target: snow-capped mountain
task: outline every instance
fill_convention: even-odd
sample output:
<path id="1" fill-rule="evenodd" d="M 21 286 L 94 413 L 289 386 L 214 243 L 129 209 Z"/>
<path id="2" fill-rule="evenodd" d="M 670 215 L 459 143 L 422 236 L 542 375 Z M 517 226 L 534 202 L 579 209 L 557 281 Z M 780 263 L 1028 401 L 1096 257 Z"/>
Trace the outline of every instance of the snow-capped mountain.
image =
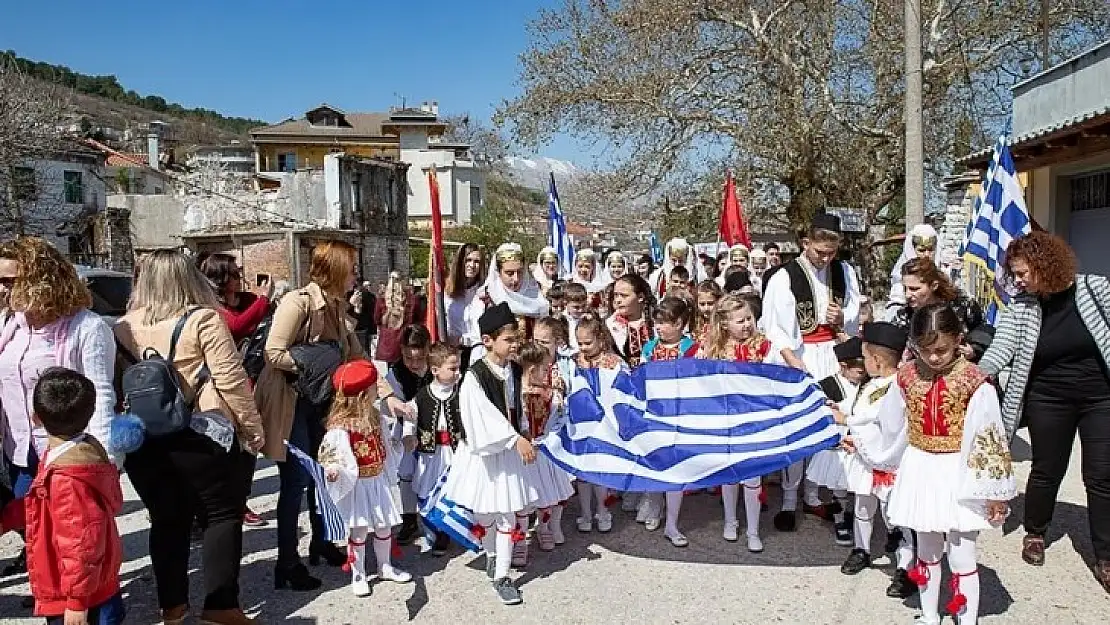
<path id="1" fill-rule="evenodd" d="M 554 173 L 558 185 L 589 173 L 571 162 L 545 157 L 528 158 L 516 156 L 508 156 L 504 160 L 509 178 L 516 184 L 538 190 L 544 190 L 548 189 L 549 175 Z"/>

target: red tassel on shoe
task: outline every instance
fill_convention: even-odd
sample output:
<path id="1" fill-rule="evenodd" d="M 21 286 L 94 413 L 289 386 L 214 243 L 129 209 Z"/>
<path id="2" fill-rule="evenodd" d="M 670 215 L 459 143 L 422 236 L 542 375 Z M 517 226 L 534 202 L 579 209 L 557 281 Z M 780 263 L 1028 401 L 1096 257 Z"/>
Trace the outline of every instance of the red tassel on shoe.
<path id="1" fill-rule="evenodd" d="M 924 586 L 928 583 L 930 574 L 926 563 L 920 559 L 918 559 L 915 565 L 908 571 L 907 576 L 911 582 L 920 587 Z"/>
<path id="2" fill-rule="evenodd" d="M 526 540 L 527 536 L 525 532 L 519 528 L 514 528 L 511 534 L 511 542 L 516 543 L 522 542 Z"/>
<path id="3" fill-rule="evenodd" d="M 485 527 L 480 524 L 476 524 L 471 528 L 470 532 L 479 542 L 483 539 L 487 532 Z"/>
<path id="4" fill-rule="evenodd" d="M 967 573 L 959 574 L 954 572 L 949 582 L 949 587 L 953 594 L 952 598 L 946 605 L 947 612 L 956 617 L 967 604 L 967 598 L 960 590 L 960 578 L 977 574 L 977 570 Z"/>
<path id="5" fill-rule="evenodd" d="M 604 500 L 603 503 L 605 507 L 611 507 L 617 502 L 618 498 L 615 494 L 610 493 Z"/>
<path id="6" fill-rule="evenodd" d="M 765 487 L 760 486 L 760 491 L 758 496 L 758 500 L 761 505 L 767 504 L 767 496 Z"/>

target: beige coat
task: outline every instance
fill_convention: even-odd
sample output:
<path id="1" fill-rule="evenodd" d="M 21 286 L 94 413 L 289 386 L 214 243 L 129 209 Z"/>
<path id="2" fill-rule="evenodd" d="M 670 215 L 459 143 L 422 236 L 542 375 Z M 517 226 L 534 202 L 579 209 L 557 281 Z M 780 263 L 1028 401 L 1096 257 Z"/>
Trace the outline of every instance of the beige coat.
<path id="1" fill-rule="evenodd" d="M 266 364 L 255 388 L 255 398 L 262 416 L 267 439 L 263 451 L 265 456 L 276 461 L 284 461 L 286 454 L 285 443 L 292 429 L 296 394 L 286 377 L 286 372 L 295 372 L 295 366 L 288 349 L 297 344 L 336 340 L 340 345 L 344 361 L 364 357 L 361 345 L 347 321 L 345 300 L 327 297 L 315 282 L 284 295 L 275 312 L 265 348 Z M 381 376 L 378 383 L 379 398 L 383 399 L 393 394 L 387 382 Z"/>
<path id="2" fill-rule="evenodd" d="M 262 434 L 262 421 L 250 390 L 249 380 L 242 364 L 242 359 L 225 322 L 215 309 L 202 309 L 192 314 L 184 326 L 177 345 L 173 363 L 181 377 L 182 391 L 187 399 L 195 394 L 194 384 L 202 365 L 207 365 L 210 375 L 210 381 L 203 385 L 195 404 L 196 411 L 219 411 L 233 421 L 241 441 L 245 443 Z M 164 356 L 168 356 L 171 337 L 179 316 L 146 326 L 143 322 L 144 309 L 130 312 L 120 319 L 113 330 L 121 345 L 134 357 L 139 358 L 145 349 L 152 347 Z"/>

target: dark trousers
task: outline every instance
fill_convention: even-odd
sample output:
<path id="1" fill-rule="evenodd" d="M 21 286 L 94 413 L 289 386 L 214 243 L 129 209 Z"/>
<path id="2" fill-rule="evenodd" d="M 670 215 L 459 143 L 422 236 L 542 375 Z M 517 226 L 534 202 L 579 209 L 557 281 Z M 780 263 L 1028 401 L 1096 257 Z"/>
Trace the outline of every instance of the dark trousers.
<path id="1" fill-rule="evenodd" d="M 166 609 L 187 604 L 189 600 L 188 569 L 190 546 L 190 532 L 197 506 L 201 507 L 207 523 L 203 540 L 202 575 L 205 586 L 204 610 L 223 610 L 239 608 L 239 577 L 242 553 L 242 513 L 249 490 L 244 474 L 253 464 L 254 459 L 234 446 L 229 453 L 206 437 L 190 430 L 166 436 L 148 439 L 138 451 L 127 456 L 125 466 L 133 485 L 150 514 L 149 548 L 160 607 Z"/>
<path id="2" fill-rule="evenodd" d="M 121 594 L 117 594 L 109 600 L 88 610 L 87 617 L 87 625 L 118 625 L 124 623 L 126 615 L 126 608 Z M 64 625 L 64 616 L 51 616 L 46 618 L 47 625 Z"/>
<path id="3" fill-rule="evenodd" d="M 323 523 L 316 506 L 315 497 L 315 488 L 309 475 L 294 458 L 288 456 L 286 461 L 278 462 L 280 487 L 276 512 L 278 537 L 278 566 L 292 566 L 300 561 L 298 546 L 299 517 L 304 496 L 308 495 L 312 541 L 323 541 Z M 298 398 L 294 413 L 292 429 L 287 439 L 290 444 L 315 459 L 325 433 L 322 412 Z"/>
<path id="4" fill-rule="evenodd" d="M 1023 410 L 1027 416 L 1032 450 L 1032 464 L 1027 486 L 1024 524 L 1027 532 L 1043 535 L 1047 530 L 1053 514 L 1059 488 L 1068 466 L 1077 431 L 1082 447 L 1081 471 L 1087 494 L 1089 525 L 1095 554 L 1098 561 L 1110 561 L 1110 398 L 1091 399 L 1082 397 L 1080 392 L 1071 398 L 1049 398 L 1030 393 Z"/>

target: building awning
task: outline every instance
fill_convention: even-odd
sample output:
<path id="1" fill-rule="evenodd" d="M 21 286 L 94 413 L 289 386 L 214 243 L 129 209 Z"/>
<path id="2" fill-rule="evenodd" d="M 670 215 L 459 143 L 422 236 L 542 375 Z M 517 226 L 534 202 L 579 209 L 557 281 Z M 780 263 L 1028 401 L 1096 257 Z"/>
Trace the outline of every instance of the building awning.
<path id="1" fill-rule="evenodd" d="M 1095 110 L 1065 119 L 1046 127 L 1011 138 L 1011 152 L 1018 169 L 1024 171 L 1048 164 L 1080 158 L 1101 150 L 1110 150 L 1110 103 Z M 955 165 L 985 170 L 989 164 L 993 151 L 992 146 L 957 159 Z"/>

